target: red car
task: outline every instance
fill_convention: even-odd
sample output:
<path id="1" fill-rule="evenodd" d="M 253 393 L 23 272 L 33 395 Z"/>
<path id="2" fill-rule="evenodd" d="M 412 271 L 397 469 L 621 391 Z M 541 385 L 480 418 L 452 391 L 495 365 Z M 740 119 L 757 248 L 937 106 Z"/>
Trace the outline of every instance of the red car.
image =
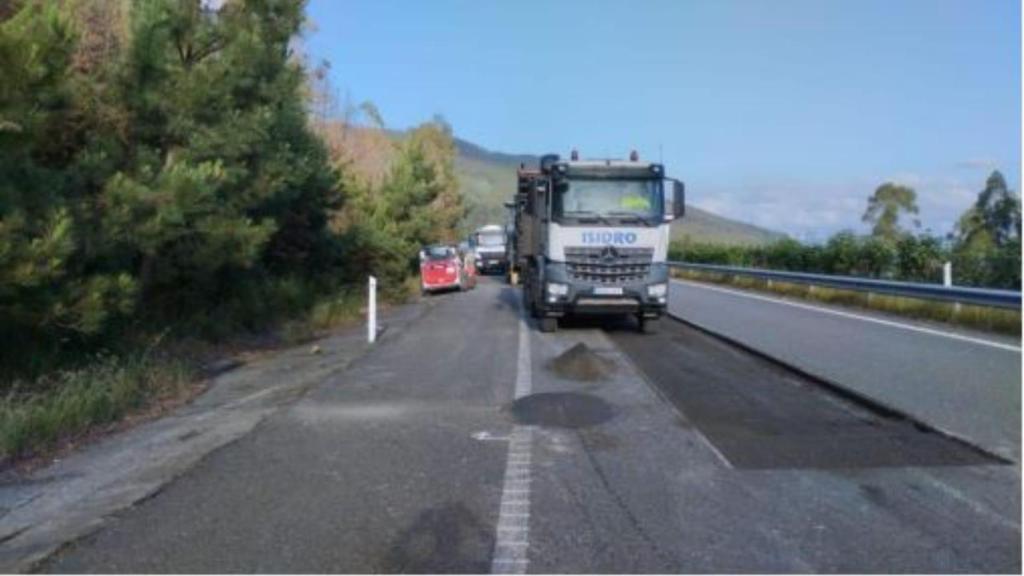
<path id="1" fill-rule="evenodd" d="M 461 290 L 469 287 L 468 274 L 461 257 L 456 247 L 448 245 L 434 245 L 423 248 L 420 252 L 421 291 L 424 293 L 449 289 L 456 289 Z"/>

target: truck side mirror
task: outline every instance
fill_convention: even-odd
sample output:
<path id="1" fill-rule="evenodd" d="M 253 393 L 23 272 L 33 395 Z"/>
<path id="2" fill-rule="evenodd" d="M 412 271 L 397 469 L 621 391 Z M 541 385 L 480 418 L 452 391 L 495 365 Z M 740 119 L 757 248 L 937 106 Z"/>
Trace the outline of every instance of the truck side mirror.
<path id="1" fill-rule="evenodd" d="M 665 183 L 671 182 L 672 187 L 670 196 L 666 188 L 665 193 L 665 199 L 666 207 L 664 217 L 664 221 L 669 222 L 683 216 L 685 212 L 685 188 L 683 182 L 670 178 L 666 178 Z"/>
<path id="2" fill-rule="evenodd" d="M 685 213 L 685 186 L 683 182 L 677 180 L 673 180 L 673 218 L 682 218 Z"/>

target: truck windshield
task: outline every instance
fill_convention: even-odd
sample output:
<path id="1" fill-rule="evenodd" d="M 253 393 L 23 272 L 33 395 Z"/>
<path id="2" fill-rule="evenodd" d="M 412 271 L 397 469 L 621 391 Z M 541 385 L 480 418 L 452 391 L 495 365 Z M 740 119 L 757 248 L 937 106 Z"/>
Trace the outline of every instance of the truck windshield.
<path id="1" fill-rule="evenodd" d="M 505 239 L 503 233 L 482 233 L 478 235 L 478 246 L 491 247 L 503 246 L 505 243 Z"/>
<path id="2" fill-rule="evenodd" d="M 561 181 L 556 187 L 553 199 L 553 216 L 557 219 L 564 219 L 627 220 L 660 221 L 663 214 L 662 184 L 660 180 L 590 179 L 573 179 Z"/>

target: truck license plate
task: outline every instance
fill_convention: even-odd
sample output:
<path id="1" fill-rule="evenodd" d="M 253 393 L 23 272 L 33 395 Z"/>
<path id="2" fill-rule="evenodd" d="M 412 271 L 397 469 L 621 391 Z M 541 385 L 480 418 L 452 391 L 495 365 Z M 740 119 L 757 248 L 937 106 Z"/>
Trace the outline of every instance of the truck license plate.
<path id="1" fill-rule="evenodd" d="M 623 294 L 623 291 L 621 287 L 595 287 L 593 291 L 595 295 L 610 296 L 619 296 Z"/>

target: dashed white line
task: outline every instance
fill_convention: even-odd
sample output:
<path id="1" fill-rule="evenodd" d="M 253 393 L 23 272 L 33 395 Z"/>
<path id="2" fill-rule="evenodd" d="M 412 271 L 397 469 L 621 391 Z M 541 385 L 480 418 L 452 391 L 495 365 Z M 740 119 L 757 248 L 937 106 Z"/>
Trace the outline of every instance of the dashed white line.
<path id="1" fill-rule="evenodd" d="M 496 528 L 496 538 L 491 566 L 491 574 L 525 574 L 528 566 L 531 460 L 532 438 L 534 427 L 516 425 L 510 435 L 503 487 L 499 509 L 499 516 Z M 529 328 L 524 315 L 520 309 L 517 365 L 514 396 L 517 400 L 530 394 L 532 389 L 532 382 L 529 334 Z"/>

